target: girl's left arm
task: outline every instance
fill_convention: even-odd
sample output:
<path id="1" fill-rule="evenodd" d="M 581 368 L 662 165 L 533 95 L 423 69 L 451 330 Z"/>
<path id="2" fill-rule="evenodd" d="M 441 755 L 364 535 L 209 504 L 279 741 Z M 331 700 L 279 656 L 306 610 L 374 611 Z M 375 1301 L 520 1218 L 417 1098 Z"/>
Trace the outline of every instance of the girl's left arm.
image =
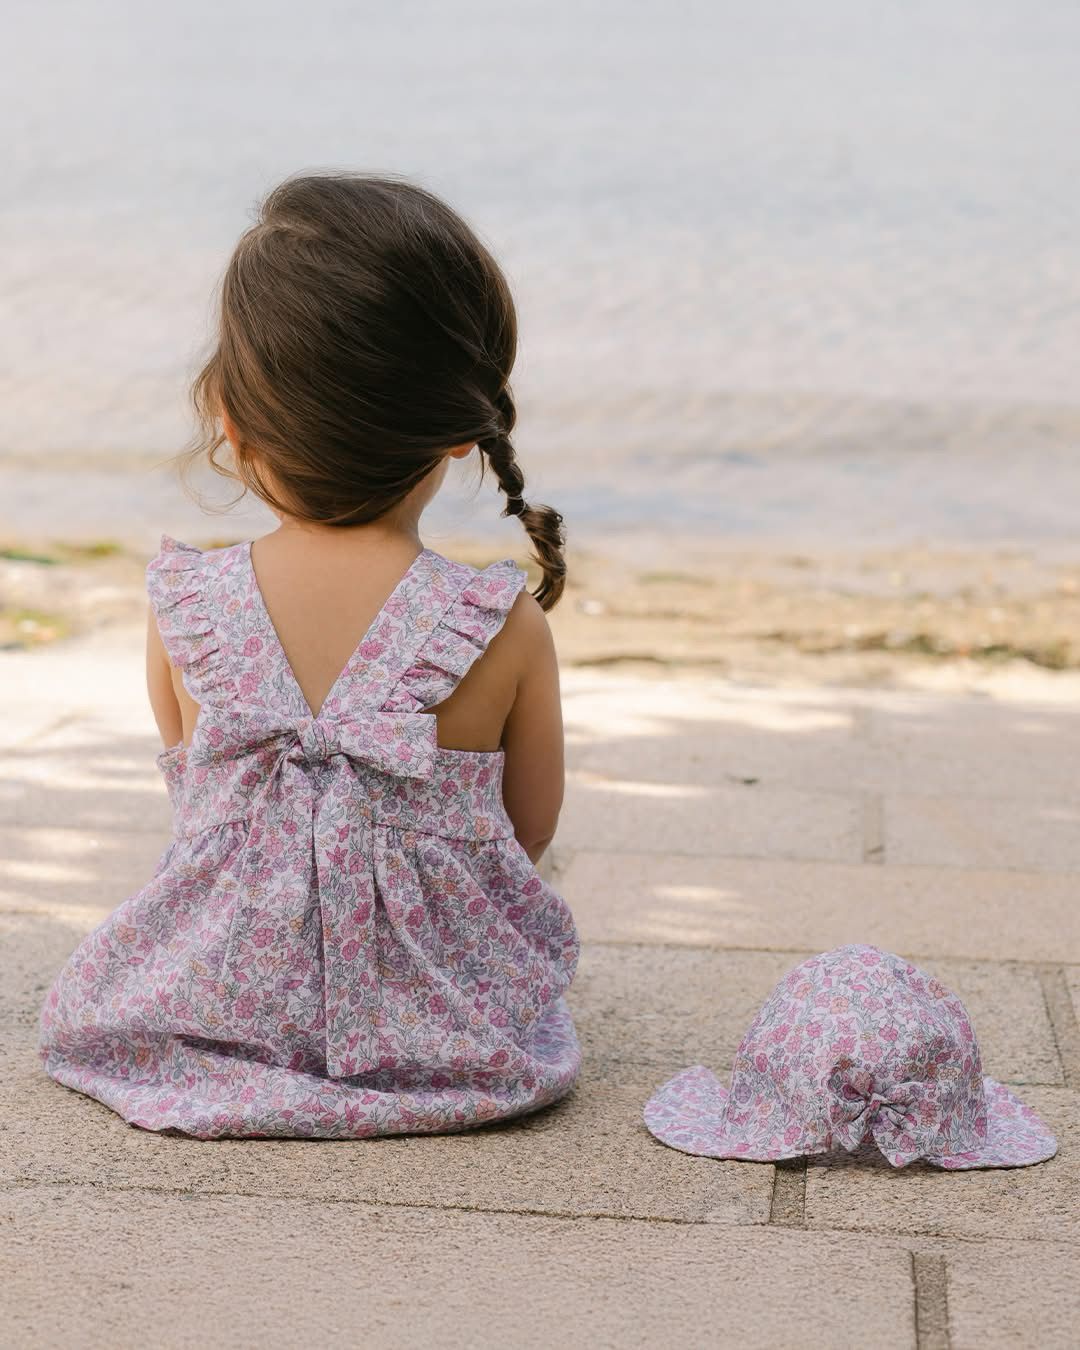
<path id="1" fill-rule="evenodd" d="M 152 606 L 148 610 L 146 652 L 146 673 L 147 689 L 152 711 L 165 748 L 171 748 L 183 739 L 183 725 L 180 706 L 174 689 L 171 666 L 157 626 L 156 618 Z"/>

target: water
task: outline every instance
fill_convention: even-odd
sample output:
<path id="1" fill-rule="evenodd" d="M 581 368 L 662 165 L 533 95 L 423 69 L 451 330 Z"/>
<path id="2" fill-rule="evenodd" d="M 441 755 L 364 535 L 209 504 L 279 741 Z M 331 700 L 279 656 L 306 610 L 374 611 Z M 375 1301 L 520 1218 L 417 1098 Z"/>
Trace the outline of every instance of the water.
<path id="1" fill-rule="evenodd" d="M 408 173 L 444 194 L 478 225 L 507 267 L 519 300 L 524 343 L 516 383 L 522 415 L 519 445 L 538 496 L 553 499 L 582 531 L 677 528 L 734 537 L 1046 541 L 1073 537 L 1079 512 L 1080 158 L 1075 89 L 1080 51 L 1080 8 L 1064 0 L 938 0 L 698 2 L 475 0 L 464 3 L 190 3 L 166 7 L 107 0 L 94 6 L 9 0 L 0 110 L 7 133 L 0 243 L 0 531 L 144 536 L 192 527 L 196 514 L 156 464 L 188 435 L 185 384 L 207 337 L 212 287 L 257 197 L 288 171 L 327 164 Z M 440 519 L 447 528 L 472 528 L 495 511 L 494 498 L 451 492 Z"/>

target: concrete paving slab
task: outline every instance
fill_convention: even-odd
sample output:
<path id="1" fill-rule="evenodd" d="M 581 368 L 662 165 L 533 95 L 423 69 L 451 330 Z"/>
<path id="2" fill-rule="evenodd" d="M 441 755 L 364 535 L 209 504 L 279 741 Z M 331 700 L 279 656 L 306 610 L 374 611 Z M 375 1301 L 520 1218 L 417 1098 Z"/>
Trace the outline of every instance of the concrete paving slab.
<path id="1" fill-rule="evenodd" d="M 144 718 L 131 717 L 120 727 L 115 712 L 90 714 L 75 712 L 57 717 L 52 728 L 0 754 L 0 826 L 28 828 L 51 826 L 169 833 L 171 821 L 164 784 L 154 760 L 161 747 L 160 738 Z"/>
<path id="2" fill-rule="evenodd" d="M 780 977 L 811 953 L 719 952 L 699 949 L 587 944 L 570 997 L 586 1054 L 597 1062 L 650 1067 L 663 1079 L 688 1064 L 705 1063 L 724 1078 L 741 1038 Z M 1064 1080 L 1036 971 L 1024 967 L 928 960 L 921 963 L 963 998 L 977 1032 L 987 1071 L 1005 1082 L 1059 1084 Z"/>
<path id="3" fill-rule="evenodd" d="M 756 781 L 763 786 L 826 792 L 898 792 L 913 794 L 1019 798 L 1052 802 L 1075 792 L 1075 758 L 1080 749 L 1080 718 L 1072 705 L 1026 706 L 1004 701 L 898 694 L 894 691 L 737 689 L 718 681 L 684 679 L 570 691 L 565 705 L 571 760 L 578 768 L 629 778 L 702 784 Z"/>
<path id="4" fill-rule="evenodd" d="M 1000 799 L 977 799 L 973 797 L 923 797 L 895 796 L 886 798 L 883 808 L 885 859 L 892 864 L 919 864 L 960 867 L 1080 872 L 1080 793 L 1074 792 L 1070 798 L 1040 803 Z"/>
<path id="5" fill-rule="evenodd" d="M 24 745 L 36 738 L 46 734 L 57 720 L 57 706 L 55 702 L 45 699 L 31 701 L 27 698 L 12 700 L 7 713 L 0 723 L 0 753 Z"/>
<path id="6" fill-rule="evenodd" d="M 725 1076 L 742 1036 L 775 983 L 802 958 L 799 954 L 759 952 L 720 952 L 703 950 L 586 944 L 570 997 L 584 1053 L 590 1060 L 628 1070 L 646 1067 L 653 1072 L 655 1087 L 683 1067 L 701 1062 Z"/>
<path id="7" fill-rule="evenodd" d="M 131 1127 L 108 1108 L 48 1080 L 37 1061 L 32 1034 L 25 1032 L 6 1049 L 0 1100 L 6 1124 L 0 1179 L 11 1182 L 74 1183 L 222 1194 L 239 1193 L 333 1201 L 347 1200 L 471 1209 L 761 1225 L 769 1220 L 773 1168 L 724 1163 L 713 1166 L 658 1144 L 641 1124 L 641 1108 L 652 1086 L 648 1078 L 616 1077 L 587 1069 L 570 1098 L 520 1121 L 455 1135 L 338 1142 L 294 1140 L 203 1142 L 159 1135 Z"/>
<path id="8" fill-rule="evenodd" d="M 1080 1256 L 1075 1248 L 1041 1241 L 1032 1244 L 1008 1243 L 977 1245 L 957 1244 L 949 1248 L 946 1258 L 946 1282 L 951 1350 L 982 1350 L 986 1347 L 1007 1346 L 1036 1347 L 1040 1350 L 1073 1350 L 1077 1343 L 1077 1327 L 1080 1322 Z"/>
<path id="9" fill-rule="evenodd" d="M 857 711 L 844 697 L 817 696 L 817 691 L 790 692 L 735 689 L 718 680 L 691 679 L 621 682 L 617 678 L 582 689 L 573 678 L 564 683 L 564 710 L 569 758 L 584 770 L 630 778 L 721 785 L 759 773 L 774 785 L 833 789 L 847 779 L 832 772 L 824 784 L 814 766 L 832 764 L 838 755 L 853 760 L 860 748 L 854 742 L 858 721 Z"/>
<path id="10" fill-rule="evenodd" d="M 1045 1119 L 1058 1138 L 1059 1151 L 1055 1159 L 1027 1168 L 948 1172 L 919 1163 L 900 1170 L 892 1169 L 872 1146 L 851 1155 L 831 1155 L 825 1160 L 810 1160 L 807 1169 L 805 1211 L 807 1225 L 814 1229 L 855 1229 L 882 1234 L 921 1233 L 955 1237 L 1029 1239 L 1033 1241 L 1080 1241 L 1080 1094 L 1067 1089 L 1025 1086 L 1019 1094 Z"/>
<path id="11" fill-rule="evenodd" d="M 1080 717 L 1074 705 L 1046 706 L 957 698 L 911 700 L 904 707 L 887 700 L 867 707 L 863 731 L 869 754 L 882 773 L 880 787 L 920 795 L 956 795 L 968 798 L 1003 797 L 1052 802 L 1076 796 L 1076 763 L 1080 748 Z"/>
<path id="12" fill-rule="evenodd" d="M 1071 996 L 1072 1005 L 1076 1019 L 1080 1022 L 1080 969 L 1066 968 L 1064 975 L 1065 981 Z"/>
<path id="13" fill-rule="evenodd" d="M 67 915 L 57 917 L 38 914 L 0 913 L 0 1027 L 11 1028 L 36 1026 L 40 1006 L 57 972 L 90 926 L 79 914 L 73 919 Z"/>
<path id="14" fill-rule="evenodd" d="M 1040 981 L 1048 1016 L 1053 1029 L 1056 1046 L 1066 1085 L 1080 1090 L 1080 1019 L 1077 1018 L 1074 999 L 1070 992 L 1068 974 L 1076 974 L 1073 968 L 1057 965 L 1040 968 Z"/>
<path id="15" fill-rule="evenodd" d="M 914 1283 L 942 1306 L 919 1320 L 922 1350 L 933 1350 L 946 1308 L 952 1345 L 1073 1344 L 1080 1177 L 1078 1095 L 1066 1087 L 1044 996 L 1056 980 L 1055 1027 L 1080 999 L 1080 930 L 1073 894 L 1080 858 L 1080 794 L 1072 785 L 1080 722 L 1068 698 L 1056 706 L 874 690 L 732 688 L 715 679 L 648 681 L 606 672 L 571 672 L 566 685 L 571 784 L 555 861 L 587 942 L 572 999 L 586 1050 L 586 1072 L 571 1099 L 530 1119 L 468 1135 L 332 1144 L 297 1141 L 191 1142 L 134 1130 L 105 1108 L 48 1081 L 34 1057 L 38 1008 L 53 975 L 82 934 L 147 879 L 168 836 L 168 805 L 152 760 L 158 747 L 142 689 L 140 633 L 119 646 L 115 636 L 15 661 L 16 694 L 0 734 L 0 1062 L 8 1232 L 0 1294 L 16 1345 L 278 1344 L 353 1331 L 375 1346 L 476 1344 L 476 1327 L 496 1327 L 516 1344 L 609 1344 L 865 1345 L 867 1327 L 888 1328 L 889 1345 L 914 1344 Z M 736 1044 L 776 980 L 807 953 L 865 939 L 912 956 L 959 992 L 972 1012 L 989 1072 L 1014 1083 L 1059 1133 L 1059 1157 L 1034 1169 L 954 1175 L 917 1167 L 896 1173 L 872 1156 L 814 1162 L 801 1174 L 685 1156 L 656 1143 L 639 1121 L 653 1087 L 685 1064 L 705 1061 L 726 1077 Z M 876 818 L 883 822 L 884 866 L 861 865 Z M 69 683 L 74 654 L 81 674 L 77 701 Z"/>
<path id="16" fill-rule="evenodd" d="M 0 911 L 17 911 L 72 918 L 73 922 L 92 926 L 149 880 L 168 841 L 166 833 L 46 827 L 23 829 L 0 829 Z"/>
<path id="17" fill-rule="evenodd" d="M 171 1196 L 83 1187 L 32 1187 L 4 1193 L 4 1322 L 20 1347 L 156 1345 L 165 1350 L 211 1344 L 278 1346 L 360 1340 L 383 1350 L 428 1345 L 454 1350 L 490 1341 L 519 1347 L 716 1345 L 864 1347 L 868 1325 L 887 1329 L 888 1343 L 900 1350 L 915 1344 L 910 1254 L 897 1244 L 867 1244 L 840 1236 L 610 1220 L 570 1220 L 252 1197 Z"/>
<path id="18" fill-rule="evenodd" d="M 128 625 L 103 627 L 91 633 L 38 650 L 4 651 L 5 727 L 17 726 L 23 734 L 17 740 L 49 730 L 59 715 L 83 715 L 114 720 L 119 729 L 152 732 L 154 725 L 145 690 L 145 627 Z M 75 670 L 79 671 L 77 683 L 72 678 Z"/>
<path id="19" fill-rule="evenodd" d="M 857 861 L 862 857 L 862 807 L 856 797 L 767 789 L 759 791 L 745 786 L 704 786 L 677 781 L 660 782 L 572 770 L 567 779 L 567 792 L 558 834 L 560 847 L 643 851 L 668 854 L 708 854 Z"/>
<path id="20" fill-rule="evenodd" d="M 943 960 L 935 957 L 921 960 L 919 964 L 962 998 L 978 1036 L 985 1072 L 1003 1081 L 1018 1084 L 1060 1085 L 1066 1083 L 1038 972 L 1025 966 Z"/>
<path id="21" fill-rule="evenodd" d="M 92 830 L 145 831 L 159 838 L 171 829 L 171 812 L 154 779 L 145 774 L 137 776 L 133 774 L 123 783 L 112 781 L 81 767 L 67 771 L 56 771 L 48 782 L 36 782 L 26 777 L 14 784 L 9 779 L 0 795 L 0 824 L 31 829 L 62 824 Z"/>
<path id="22" fill-rule="evenodd" d="M 1076 878 L 1070 875 L 935 867 L 897 867 L 705 857 L 669 857 L 645 852 L 565 851 L 557 841 L 555 882 L 572 906 L 581 933 L 587 940 L 768 949 L 781 936 L 793 949 L 824 950 L 853 941 L 871 942 L 888 950 L 982 959 L 1080 962 L 1080 918 Z"/>

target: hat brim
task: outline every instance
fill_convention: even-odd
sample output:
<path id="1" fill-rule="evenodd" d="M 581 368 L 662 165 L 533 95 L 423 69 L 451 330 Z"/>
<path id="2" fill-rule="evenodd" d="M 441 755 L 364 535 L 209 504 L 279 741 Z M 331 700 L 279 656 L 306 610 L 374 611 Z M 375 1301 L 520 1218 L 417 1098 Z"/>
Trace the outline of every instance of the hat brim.
<path id="1" fill-rule="evenodd" d="M 805 1148 L 753 1145 L 725 1123 L 729 1092 L 706 1066 L 696 1065 L 679 1073 L 657 1090 L 644 1109 L 644 1122 L 651 1133 L 662 1142 L 684 1153 L 721 1159 L 772 1162 L 808 1155 Z M 1035 1113 L 999 1081 L 984 1078 L 987 1104 L 987 1136 L 978 1149 L 959 1153 L 926 1156 L 925 1161 L 947 1170 L 1028 1166 L 1048 1159 L 1057 1152 L 1057 1140 Z"/>
<path id="2" fill-rule="evenodd" d="M 927 1155 L 925 1161 L 948 1170 L 1020 1167 L 1045 1161 L 1057 1153 L 1057 1140 L 1036 1113 L 1003 1084 L 989 1077 L 984 1077 L 987 1111 L 987 1135 L 977 1149 L 953 1154 Z"/>
<path id="3" fill-rule="evenodd" d="M 645 1106 L 644 1121 L 650 1132 L 663 1143 L 692 1156 L 771 1162 L 802 1155 L 798 1150 L 766 1149 L 751 1144 L 727 1126 L 725 1122 L 729 1093 L 712 1072 L 701 1064 L 682 1071 L 659 1088 Z"/>

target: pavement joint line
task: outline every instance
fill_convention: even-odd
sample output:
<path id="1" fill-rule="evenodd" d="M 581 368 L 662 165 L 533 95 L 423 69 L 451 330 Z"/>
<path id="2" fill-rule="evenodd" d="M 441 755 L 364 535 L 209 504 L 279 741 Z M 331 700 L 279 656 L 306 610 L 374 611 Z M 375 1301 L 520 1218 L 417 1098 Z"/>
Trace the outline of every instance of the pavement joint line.
<path id="1" fill-rule="evenodd" d="M 588 1213 L 573 1211 L 491 1207 L 299 1195 L 294 1192 L 214 1191 L 147 1185 L 118 1185 L 100 1181 L 54 1180 L 19 1178 L 0 1182 L 0 1195 L 18 1191 L 45 1190 L 87 1190 L 118 1194 L 145 1194 L 204 1200 L 259 1199 L 311 1206 L 334 1205 L 374 1211 L 395 1209 L 580 1221 L 616 1221 L 629 1224 L 660 1224 L 677 1228 L 767 1233 L 782 1226 L 763 1221 L 743 1223 L 661 1216 L 640 1216 L 608 1212 Z M 920 1240 L 972 1248 L 1052 1247 L 1080 1250 L 1080 1239 L 973 1235 L 929 1230 L 900 1231 L 860 1226 L 842 1227 L 809 1224 L 799 1231 L 809 1238 L 817 1237 L 861 1235 L 878 1241 L 886 1238 L 908 1252 L 917 1251 Z"/>
<path id="2" fill-rule="evenodd" d="M 762 862 L 808 867 L 844 868 L 859 872 L 866 864 L 862 861 L 816 857 L 796 857 L 778 854 L 734 853 L 704 853 L 665 849 L 595 848 L 569 845 L 564 851 L 568 861 L 559 860 L 560 871 L 579 857 L 616 854 L 623 858 L 685 858 L 720 864 L 729 863 Z M 1035 878 L 1080 876 L 1080 868 L 1035 867 L 998 864 L 992 866 L 934 862 L 905 862 L 886 864 L 892 871 L 924 870 L 956 873 L 961 876 L 969 873 L 1022 874 Z M 79 826 L 58 826 L 55 828 L 86 829 Z M 1001 800 L 1020 801 L 1024 799 L 1012 797 Z M 855 794 L 847 794 L 850 800 L 856 800 Z"/>
<path id="3" fill-rule="evenodd" d="M 1062 1073 L 1064 1085 L 1068 1088 L 1080 1088 L 1080 1027 L 1065 976 L 1065 969 L 1062 965 L 1044 966 L 1037 968 L 1046 1012 Z"/>
<path id="4" fill-rule="evenodd" d="M 840 1227 L 816 1223 L 811 1219 L 804 1230 L 808 1233 L 857 1234 L 872 1239 L 890 1238 L 912 1250 L 928 1240 L 938 1243 L 976 1247 L 995 1244 L 1012 1247 L 1046 1246 L 1080 1251 L 1080 1237 L 993 1236 L 945 1231 L 938 1229 L 899 1229 L 892 1227 L 885 1229 L 858 1224 Z"/>
<path id="5" fill-rule="evenodd" d="M 913 1250 L 911 1256 L 917 1350 L 948 1350 L 951 1345 L 947 1293 L 947 1272 L 945 1257 L 936 1253 Z"/>
<path id="6" fill-rule="evenodd" d="M 784 1160 L 774 1164 L 774 1176 L 769 1219 L 769 1224 L 780 1227 L 804 1229 L 807 1173 L 807 1161 L 804 1157 Z"/>
<path id="7" fill-rule="evenodd" d="M 46 1189 L 86 1190 L 120 1194 L 148 1194 L 205 1200 L 255 1199 L 313 1206 L 332 1205 L 372 1210 L 391 1209 L 448 1212 L 578 1221 L 611 1220 L 633 1224 L 658 1224 L 709 1231 L 718 1229 L 743 1230 L 765 1230 L 768 1222 L 726 1223 L 705 1219 L 689 1219 L 659 1215 L 634 1215 L 608 1211 L 590 1212 L 551 1209 L 496 1207 L 477 1205 L 356 1199 L 347 1197 L 298 1195 L 294 1192 L 269 1192 L 242 1190 L 208 1190 L 140 1184 L 127 1185 L 87 1180 L 50 1180 L 30 1178 L 17 1178 L 0 1183 L 0 1193 Z"/>
<path id="8" fill-rule="evenodd" d="M 862 860 L 863 864 L 884 865 L 886 852 L 883 797 L 879 794 L 866 794 L 862 800 Z"/>

